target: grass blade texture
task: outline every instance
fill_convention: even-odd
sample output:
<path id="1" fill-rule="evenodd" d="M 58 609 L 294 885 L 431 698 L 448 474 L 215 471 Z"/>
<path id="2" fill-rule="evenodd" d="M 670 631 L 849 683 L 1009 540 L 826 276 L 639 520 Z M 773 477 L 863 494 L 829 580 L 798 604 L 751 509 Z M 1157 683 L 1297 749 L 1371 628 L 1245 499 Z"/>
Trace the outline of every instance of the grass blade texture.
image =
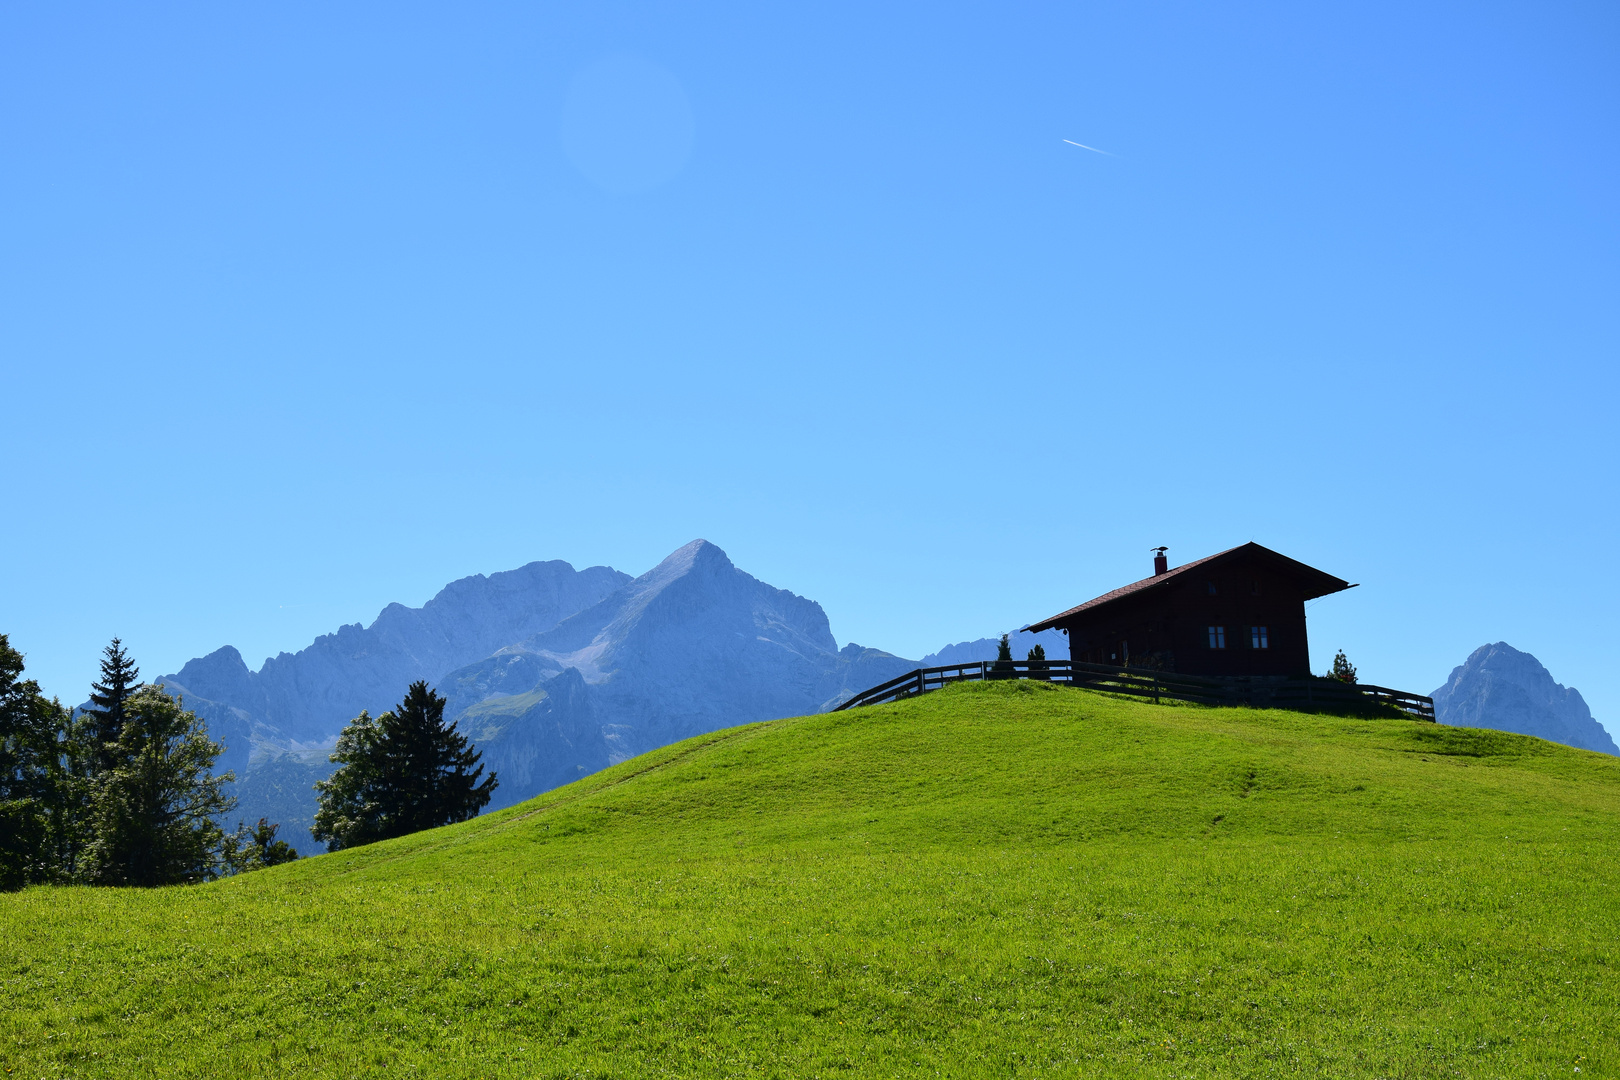
<path id="1" fill-rule="evenodd" d="M 1465 1077 L 1615 1075 L 1617 1054 L 1620 812 L 1620 760 L 1514 735 L 1413 722 L 1151 704 L 1032 682 L 962 684 L 907 702 L 736 728 L 667 747 L 512 809 L 454 826 L 203 886 L 154 890 L 38 888 L 0 898 L 0 1063 L 11 1076 L 331 1076 L 540 1077 L 921 1075 Z"/>

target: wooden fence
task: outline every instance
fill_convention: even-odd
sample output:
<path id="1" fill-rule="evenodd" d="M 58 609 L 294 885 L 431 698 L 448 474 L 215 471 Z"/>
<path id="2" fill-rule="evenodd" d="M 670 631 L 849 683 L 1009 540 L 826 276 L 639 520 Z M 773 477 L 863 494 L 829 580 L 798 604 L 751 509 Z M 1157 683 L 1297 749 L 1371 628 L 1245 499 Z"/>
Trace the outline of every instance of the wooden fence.
<path id="1" fill-rule="evenodd" d="M 1035 679 L 1108 692 L 1150 698 L 1157 702 L 1166 699 L 1210 705 L 1232 705 L 1330 712 L 1366 712 L 1390 705 L 1417 719 L 1433 722 L 1435 718 L 1432 698 L 1369 684 L 1348 684 L 1325 678 L 1288 679 L 1272 677 L 1203 677 L 1144 669 L 1133 669 L 1063 660 L 1041 661 L 984 661 L 919 669 L 854 695 L 833 711 L 913 697 L 937 689 L 951 682 L 1008 679 Z"/>

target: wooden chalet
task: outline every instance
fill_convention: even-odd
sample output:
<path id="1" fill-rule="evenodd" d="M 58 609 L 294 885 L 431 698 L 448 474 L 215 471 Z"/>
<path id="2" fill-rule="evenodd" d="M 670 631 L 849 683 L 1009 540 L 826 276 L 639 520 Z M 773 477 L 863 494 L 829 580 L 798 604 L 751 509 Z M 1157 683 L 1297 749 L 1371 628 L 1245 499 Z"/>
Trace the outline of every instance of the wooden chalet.
<path id="1" fill-rule="evenodd" d="M 1170 569 L 1163 548 L 1155 549 L 1154 574 L 1024 628 L 1031 632 L 1056 628 L 1068 636 L 1072 661 L 1207 676 L 1260 676 L 1302 678 L 1311 675 L 1304 606 L 1307 601 L 1354 587 L 1347 582 L 1252 542 Z"/>

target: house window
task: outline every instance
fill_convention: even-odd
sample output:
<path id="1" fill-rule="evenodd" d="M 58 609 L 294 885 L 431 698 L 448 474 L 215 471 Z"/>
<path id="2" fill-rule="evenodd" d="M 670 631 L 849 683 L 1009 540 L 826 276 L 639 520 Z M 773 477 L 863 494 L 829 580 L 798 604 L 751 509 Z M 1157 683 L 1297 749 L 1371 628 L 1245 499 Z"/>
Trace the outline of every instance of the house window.
<path id="1" fill-rule="evenodd" d="M 1224 626 L 1208 626 L 1208 640 L 1210 649 L 1224 649 L 1226 646 L 1225 639 Z"/>
<path id="2" fill-rule="evenodd" d="M 1217 595 L 1218 591 L 1214 582 L 1206 582 L 1207 592 L 1210 595 Z"/>
<path id="3" fill-rule="evenodd" d="M 1267 626 L 1251 626 L 1251 646 L 1255 649 L 1269 649 Z"/>

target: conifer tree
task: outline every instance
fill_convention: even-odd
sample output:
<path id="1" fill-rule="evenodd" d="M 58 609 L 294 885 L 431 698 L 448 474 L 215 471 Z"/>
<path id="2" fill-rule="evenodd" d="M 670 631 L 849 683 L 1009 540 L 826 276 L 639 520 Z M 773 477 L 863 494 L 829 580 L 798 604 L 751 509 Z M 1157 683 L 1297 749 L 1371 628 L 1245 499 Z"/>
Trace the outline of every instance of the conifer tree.
<path id="1" fill-rule="evenodd" d="M 421 681 L 411 684 L 401 705 L 374 718 L 364 711 L 342 731 L 331 760 L 340 766 L 329 779 L 316 784 L 319 805 L 312 834 L 335 851 L 469 819 L 488 803 L 498 783 L 494 773 L 482 778 L 481 756 L 454 725 L 443 722 L 445 700 Z"/>
<path id="2" fill-rule="evenodd" d="M 991 671 L 998 673 L 1009 673 L 1013 671 L 1012 665 L 1013 661 L 1008 634 L 1002 634 L 998 646 L 998 654 L 996 660 L 991 666 Z"/>
<path id="3" fill-rule="evenodd" d="M 299 853 L 288 842 L 274 838 L 280 826 L 261 817 L 256 826 L 251 829 L 240 823 L 235 834 L 225 837 L 223 861 L 231 872 L 246 872 L 280 865 L 299 859 Z"/>
<path id="4" fill-rule="evenodd" d="M 117 742 L 105 748 L 112 767 L 95 777 L 91 823 L 93 837 L 84 855 L 84 878 L 96 884 L 147 887 L 203 881 L 216 877 L 222 867 L 224 834 L 216 819 L 234 808 L 235 799 L 225 794 L 224 785 L 234 780 L 234 774 L 211 775 L 211 771 L 224 746 L 209 739 L 204 722 L 159 688 L 143 685 L 121 700 L 121 732 Z"/>
<path id="5" fill-rule="evenodd" d="M 1328 677 L 1349 684 L 1355 684 L 1357 680 L 1357 670 L 1348 660 L 1343 650 L 1338 650 Z"/>
<path id="6" fill-rule="evenodd" d="M 250 834 L 254 852 L 258 864 L 263 867 L 271 867 L 297 860 L 300 854 L 287 841 L 275 839 L 280 824 L 269 824 L 266 818 L 261 817 L 257 825 Z"/>
<path id="7" fill-rule="evenodd" d="M 89 754 L 91 771 L 98 774 L 110 771 L 117 763 L 111 752 L 121 735 L 127 699 L 139 684 L 139 670 L 122 646 L 121 640 L 115 637 L 105 649 L 101 663 L 101 679 L 92 686 L 91 707 L 84 711 L 83 735 Z"/>

